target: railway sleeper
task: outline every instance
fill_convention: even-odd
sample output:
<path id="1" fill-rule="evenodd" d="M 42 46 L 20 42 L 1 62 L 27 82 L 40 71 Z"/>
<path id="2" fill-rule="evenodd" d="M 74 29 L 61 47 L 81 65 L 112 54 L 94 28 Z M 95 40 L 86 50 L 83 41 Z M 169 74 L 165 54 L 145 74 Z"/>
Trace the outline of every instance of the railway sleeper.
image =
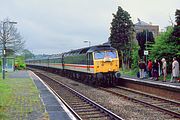
<path id="1" fill-rule="evenodd" d="M 84 109 L 76 110 L 76 112 L 89 112 L 94 111 L 94 108 L 89 108 L 91 109 Z"/>
<path id="2" fill-rule="evenodd" d="M 89 111 L 79 112 L 77 113 L 81 116 L 86 115 L 91 115 L 94 114 L 92 115 L 98 114 L 96 115 L 103 114 L 99 111 L 97 110 L 95 111 Z"/>
<path id="3" fill-rule="evenodd" d="M 84 109 L 89 109 L 93 107 L 91 106 L 85 106 L 87 107 L 84 106 L 82 107 L 77 107 L 72 109 L 76 110 L 74 111 Z"/>
<path id="4" fill-rule="evenodd" d="M 173 111 L 178 111 L 176 112 L 180 114 L 180 110 L 179 107 L 171 107 L 170 109 Z"/>
<path id="5" fill-rule="evenodd" d="M 93 120 L 106 120 L 107 119 L 108 120 L 109 119 L 108 116 L 104 115 L 105 114 L 101 114 L 99 115 L 95 115 L 91 116 L 93 115 L 85 116 L 83 117 L 82 115 L 82 119 L 86 120 L 90 119 L 91 120 L 95 119 Z"/>
<path id="6" fill-rule="evenodd" d="M 166 106 L 170 106 L 170 103 L 157 103 L 153 104 L 153 105 L 165 107 Z"/>
<path id="7" fill-rule="evenodd" d="M 74 105 L 81 105 L 82 103 L 78 102 L 73 102 L 72 104 L 72 102 L 69 104 Z M 86 102 L 83 103 L 84 105 Z"/>
<path id="8" fill-rule="evenodd" d="M 90 106 L 92 105 L 86 104 L 80 104 L 78 105 L 71 105 L 74 107 L 83 107 Z"/>
<path id="9" fill-rule="evenodd" d="M 70 101 L 71 104 L 81 104 L 82 102 L 82 100 L 78 99 L 73 99 L 73 101 L 69 100 L 66 101 Z M 84 103 L 86 103 L 85 101 Z"/>

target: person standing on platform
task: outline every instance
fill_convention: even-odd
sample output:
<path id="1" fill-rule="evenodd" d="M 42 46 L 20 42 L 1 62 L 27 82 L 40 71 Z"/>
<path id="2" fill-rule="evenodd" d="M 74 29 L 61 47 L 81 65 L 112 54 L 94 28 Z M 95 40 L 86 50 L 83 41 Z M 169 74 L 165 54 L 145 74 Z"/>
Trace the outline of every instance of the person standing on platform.
<path id="1" fill-rule="evenodd" d="M 139 69 L 140 79 L 144 78 L 145 63 L 141 60 L 139 62 Z"/>
<path id="2" fill-rule="evenodd" d="M 154 80 L 158 80 L 158 75 L 159 77 L 158 72 L 158 61 L 155 59 L 153 63 L 153 78 Z"/>
<path id="3" fill-rule="evenodd" d="M 163 78 L 163 82 L 166 82 L 167 70 L 167 64 L 165 58 L 162 58 L 161 62 L 162 60 L 162 68 Z"/>
<path id="4" fill-rule="evenodd" d="M 158 60 L 157 59 L 158 65 L 158 77 L 161 76 L 161 66 L 160 62 L 162 61 Z"/>
<path id="5" fill-rule="evenodd" d="M 175 82 L 177 79 L 179 75 L 179 64 L 175 57 L 173 58 L 172 69 L 172 75 L 170 83 L 171 82 Z"/>
<path id="6" fill-rule="evenodd" d="M 152 76 L 152 61 L 150 59 L 148 62 L 148 72 L 150 79 Z"/>

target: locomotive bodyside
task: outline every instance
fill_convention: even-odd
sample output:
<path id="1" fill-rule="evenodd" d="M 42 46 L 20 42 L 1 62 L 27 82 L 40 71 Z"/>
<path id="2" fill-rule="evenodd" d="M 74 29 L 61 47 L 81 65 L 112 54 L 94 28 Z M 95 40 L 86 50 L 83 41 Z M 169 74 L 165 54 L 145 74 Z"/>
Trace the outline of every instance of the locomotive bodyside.
<path id="1" fill-rule="evenodd" d="M 64 70 L 77 71 L 77 72 L 86 73 L 94 73 L 94 69 L 92 56 L 90 59 L 90 55 L 85 52 L 90 48 L 84 48 L 86 49 L 81 49 L 69 52 L 64 54 L 63 60 L 64 64 Z"/>

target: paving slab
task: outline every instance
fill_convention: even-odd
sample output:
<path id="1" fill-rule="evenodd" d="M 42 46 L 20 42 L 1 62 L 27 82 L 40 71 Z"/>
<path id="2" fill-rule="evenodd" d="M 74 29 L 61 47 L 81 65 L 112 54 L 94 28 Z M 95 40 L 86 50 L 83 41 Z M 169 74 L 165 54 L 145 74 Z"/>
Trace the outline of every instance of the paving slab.
<path id="1" fill-rule="evenodd" d="M 11 73 L 10 73 L 8 77 L 11 78 L 29 78 L 29 73 L 27 71 L 21 70 L 19 71 L 15 71 Z"/>
<path id="2" fill-rule="evenodd" d="M 74 117 L 73 117 L 71 113 L 68 111 L 67 110 L 65 111 L 64 107 L 61 105 L 64 103 L 59 103 L 59 102 L 55 97 L 47 88 L 38 77 L 31 73 L 31 75 L 30 75 L 34 81 L 36 85 L 40 92 L 41 97 L 45 106 L 47 112 L 48 112 L 50 120 L 71 120 L 76 118 Z"/>

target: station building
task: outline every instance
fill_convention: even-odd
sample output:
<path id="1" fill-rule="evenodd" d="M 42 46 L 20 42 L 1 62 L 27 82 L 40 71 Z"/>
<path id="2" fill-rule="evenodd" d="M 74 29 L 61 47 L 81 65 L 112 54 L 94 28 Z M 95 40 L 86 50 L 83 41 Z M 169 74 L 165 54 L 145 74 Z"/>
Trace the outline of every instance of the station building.
<path id="1" fill-rule="evenodd" d="M 134 23 L 135 28 L 135 32 L 138 33 L 139 32 L 143 32 L 143 30 L 148 30 L 148 31 L 153 33 L 154 37 L 154 38 L 159 35 L 159 26 L 157 25 L 152 25 L 152 23 L 149 23 L 149 24 L 143 21 L 138 18 L 138 22 L 135 24 Z"/>

